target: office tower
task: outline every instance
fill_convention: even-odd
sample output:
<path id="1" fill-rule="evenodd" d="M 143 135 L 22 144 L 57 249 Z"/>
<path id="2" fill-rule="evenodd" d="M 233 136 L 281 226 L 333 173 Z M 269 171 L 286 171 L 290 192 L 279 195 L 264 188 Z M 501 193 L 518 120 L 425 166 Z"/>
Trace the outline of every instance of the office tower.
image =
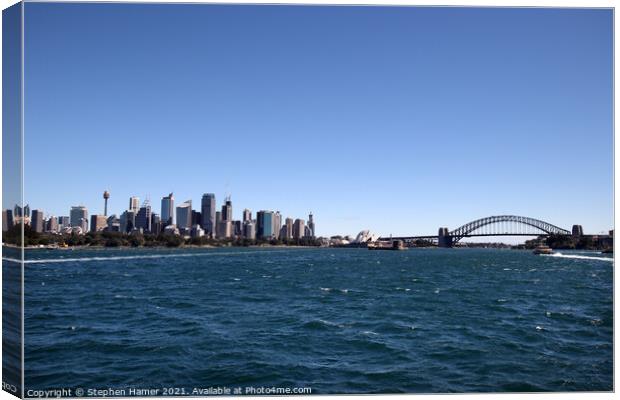
<path id="1" fill-rule="evenodd" d="M 88 232 L 88 225 L 89 227 L 88 220 L 85 218 L 80 218 L 78 227 L 80 228 L 81 232 L 81 233 L 85 234 L 84 233 Z"/>
<path id="2" fill-rule="evenodd" d="M 107 218 L 107 231 L 114 232 L 119 232 L 121 231 L 120 226 L 120 219 L 114 214 Z"/>
<path id="3" fill-rule="evenodd" d="M 243 237 L 250 240 L 254 240 L 256 237 L 255 224 L 249 220 L 250 221 L 246 221 L 243 225 Z"/>
<path id="4" fill-rule="evenodd" d="M 232 224 L 233 236 L 238 237 L 242 236 L 243 234 L 242 221 L 238 220 L 234 220 L 236 221 L 232 221 Z"/>
<path id="5" fill-rule="evenodd" d="M 70 217 L 68 216 L 61 216 L 59 217 L 58 218 L 59 230 L 63 228 L 65 228 L 71 225 L 70 222 Z"/>
<path id="6" fill-rule="evenodd" d="M 257 212 L 256 234 L 257 238 L 270 238 L 274 237 L 274 212 L 262 210 Z"/>
<path id="7" fill-rule="evenodd" d="M 206 233 L 212 235 L 215 233 L 216 221 L 216 206 L 215 195 L 211 193 L 203 194 L 201 202 L 202 226 Z"/>
<path id="8" fill-rule="evenodd" d="M 162 231 L 162 225 L 161 220 L 159 215 L 155 213 L 151 213 L 151 232 L 156 235 L 159 235 Z"/>
<path id="9" fill-rule="evenodd" d="M 251 210 L 250 210 L 246 208 L 246 209 L 243 210 L 243 218 L 242 220 L 244 223 L 252 220 L 252 215 Z"/>
<path id="10" fill-rule="evenodd" d="M 80 221 L 82 219 L 88 221 L 88 212 L 85 206 L 72 206 L 70 212 L 70 225 L 73 227 L 81 226 L 82 225 Z"/>
<path id="11" fill-rule="evenodd" d="M 286 231 L 286 225 L 282 225 L 282 226 L 279 231 L 279 238 L 282 240 L 287 240 Z"/>
<path id="12" fill-rule="evenodd" d="M 215 221 L 217 225 L 222 219 L 221 214 L 222 216 L 221 211 L 217 211 L 216 214 L 216 216 Z"/>
<path id="13" fill-rule="evenodd" d="M 282 219 L 281 215 L 279 211 L 276 211 L 273 218 L 274 218 L 273 227 L 273 236 L 277 239 L 281 238 L 280 237 L 280 231 L 282 224 Z"/>
<path id="14" fill-rule="evenodd" d="M 26 225 L 30 224 L 30 209 L 29 205 L 25 205 L 23 208 L 17 205 L 15 205 L 13 215 L 13 223 L 16 224 L 20 224 L 22 223 Z"/>
<path id="15" fill-rule="evenodd" d="M 308 227 L 310 231 L 310 233 L 311 234 L 307 235 L 313 238 L 315 237 L 315 226 L 312 212 L 310 212 L 308 222 Z"/>
<path id="16" fill-rule="evenodd" d="M 104 204 L 104 216 L 107 217 L 108 202 L 109 196 L 110 198 L 110 194 L 107 190 L 103 192 Z"/>
<path id="17" fill-rule="evenodd" d="M 13 211 L 9 209 L 5 209 L 2 213 L 2 229 L 3 231 L 7 231 L 13 227 L 14 225 L 13 215 Z"/>
<path id="18" fill-rule="evenodd" d="M 145 200 L 142 206 L 138 211 L 136 215 L 135 223 L 135 227 L 142 230 L 144 232 L 151 232 L 151 222 L 152 224 L 151 215 L 151 208 L 149 200 Z"/>
<path id="19" fill-rule="evenodd" d="M 104 230 L 106 228 L 107 224 L 107 219 L 105 215 L 92 215 L 91 218 L 90 226 L 91 232 L 100 232 Z"/>
<path id="20" fill-rule="evenodd" d="M 59 229 L 58 218 L 55 216 L 51 216 L 47 221 L 46 227 L 46 231 L 49 232 L 55 233 L 59 231 Z"/>
<path id="21" fill-rule="evenodd" d="M 31 226 L 32 230 L 39 233 L 43 232 L 44 228 L 43 223 L 43 212 L 40 210 L 36 209 L 32 211 Z"/>
<path id="22" fill-rule="evenodd" d="M 161 205 L 161 217 L 162 225 L 165 226 L 169 225 L 174 224 L 174 197 L 172 192 L 167 196 L 162 198 Z"/>
<path id="23" fill-rule="evenodd" d="M 232 232 L 233 228 L 232 221 L 222 220 L 218 222 L 217 227 L 217 238 L 224 239 L 233 237 L 232 236 Z"/>
<path id="24" fill-rule="evenodd" d="M 304 237 L 312 238 L 310 237 L 312 237 L 311 230 L 307 224 L 304 229 Z"/>
<path id="25" fill-rule="evenodd" d="M 129 206 L 128 210 L 133 211 L 135 215 L 139 210 L 140 205 L 139 202 L 139 197 L 135 197 L 134 195 L 134 197 L 130 197 L 129 202 Z"/>
<path id="26" fill-rule="evenodd" d="M 183 203 L 176 207 L 176 212 L 177 226 L 180 230 L 183 229 L 191 229 L 192 223 L 192 204 L 191 200 L 187 200 L 187 201 Z"/>
<path id="27" fill-rule="evenodd" d="M 202 216 L 201 212 L 194 210 L 192 210 L 192 227 L 195 225 L 200 225 L 202 228 Z"/>
<path id="28" fill-rule="evenodd" d="M 221 217 L 222 221 L 232 221 L 232 203 L 230 197 L 231 196 L 228 196 L 225 201 L 225 203 L 222 207 Z"/>
<path id="29" fill-rule="evenodd" d="M 282 228 L 285 228 L 285 239 L 290 240 L 293 238 L 293 229 L 294 221 L 293 219 L 289 217 L 290 218 L 286 218 L 284 227 Z"/>
<path id="30" fill-rule="evenodd" d="M 302 219 L 297 219 L 294 221 L 293 228 L 293 238 L 296 239 L 300 239 L 304 237 L 305 233 L 305 221 Z"/>
<path id="31" fill-rule="evenodd" d="M 122 215 L 121 213 L 120 222 L 120 231 L 124 233 L 126 233 L 130 232 L 134 229 L 135 225 L 135 220 L 136 214 L 131 210 L 126 210 Z"/>

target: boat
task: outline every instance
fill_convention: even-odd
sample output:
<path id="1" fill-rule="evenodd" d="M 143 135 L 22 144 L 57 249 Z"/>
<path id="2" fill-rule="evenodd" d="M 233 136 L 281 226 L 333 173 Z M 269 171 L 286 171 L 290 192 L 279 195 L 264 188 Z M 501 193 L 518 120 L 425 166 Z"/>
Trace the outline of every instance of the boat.
<path id="1" fill-rule="evenodd" d="M 402 240 L 395 240 L 390 243 L 383 242 L 379 242 L 369 243 L 367 246 L 368 250 L 406 250 L 407 248 Z"/>
<path id="2" fill-rule="evenodd" d="M 546 255 L 553 254 L 553 250 L 549 247 L 545 245 L 539 245 L 534 249 L 533 253 L 537 255 Z"/>

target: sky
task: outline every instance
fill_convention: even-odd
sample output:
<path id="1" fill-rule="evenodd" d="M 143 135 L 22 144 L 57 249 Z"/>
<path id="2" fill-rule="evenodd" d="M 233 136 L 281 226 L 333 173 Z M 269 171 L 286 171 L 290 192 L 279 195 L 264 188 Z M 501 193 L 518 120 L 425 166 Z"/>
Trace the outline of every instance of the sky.
<path id="1" fill-rule="evenodd" d="M 478 218 L 505 213 L 534 217 L 570 230 L 571 224 L 582 224 L 586 233 L 599 233 L 613 228 L 612 11 L 607 9 L 479 8 L 106 4 L 27 3 L 25 7 L 25 202 L 49 215 L 68 215 L 70 206 L 84 204 L 91 213 L 103 213 L 102 191 L 110 190 L 109 210 L 117 215 L 127 208 L 130 196 L 148 197 L 159 214 L 161 197 L 173 192 L 178 203 L 191 199 L 198 210 L 202 193 L 215 193 L 218 204 L 230 193 L 236 220 L 244 208 L 278 210 L 286 217 L 303 218 L 313 211 L 317 235 L 354 234 L 365 228 L 382 235 L 435 234 L 441 225 L 452 229 Z"/>

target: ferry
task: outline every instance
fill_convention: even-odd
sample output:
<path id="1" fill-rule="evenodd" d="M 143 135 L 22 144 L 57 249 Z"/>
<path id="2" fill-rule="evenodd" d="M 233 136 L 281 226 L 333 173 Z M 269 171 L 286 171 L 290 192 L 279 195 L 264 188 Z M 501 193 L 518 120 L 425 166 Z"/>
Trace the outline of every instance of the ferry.
<path id="1" fill-rule="evenodd" d="M 533 253 L 537 255 L 546 255 L 553 254 L 553 250 L 549 247 L 545 245 L 539 245 L 534 249 Z"/>
<path id="2" fill-rule="evenodd" d="M 369 243 L 367 246 L 368 250 L 407 250 L 407 248 L 402 240 L 394 240 L 391 244 L 383 242 L 379 242 Z"/>

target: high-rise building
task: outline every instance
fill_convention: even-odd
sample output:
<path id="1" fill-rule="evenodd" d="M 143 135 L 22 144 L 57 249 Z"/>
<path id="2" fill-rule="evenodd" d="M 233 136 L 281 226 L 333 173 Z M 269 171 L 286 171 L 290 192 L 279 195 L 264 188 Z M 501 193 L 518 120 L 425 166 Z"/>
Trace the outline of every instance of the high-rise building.
<path id="1" fill-rule="evenodd" d="M 140 205 L 139 202 L 139 198 L 134 196 L 135 197 L 130 197 L 129 202 L 129 206 L 128 210 L 133 211 L 135 215 L 136 214 L 138 213 Z"/>
<path id="2" fill-rule="evenodd" d="M 93 214 L 92 216 L 91 214 L 91 219 L 90 226 L 91 232 L 98 232 L 102 231 L 106 228 L 107 224 L 107 219 L 105 215 L 97 215 Z"/>
<path id="3" fill-rule="evenodd" d="M 33 231 L 40 233 L 44 231 L 43 218 L 43 212 L 40 210 L 36 209 L 32 211 L 31 223 L 31 227 Z"/>
<path id="4" fill-rule="evenodd" d="M 70 217 L 68 216 L 61 216 L 59 217 L 58 218 L 59 230 L 63 228 L 65 228 L 71 226 L 70 219 Z"/>
<path id="5" fill-rule="evenodd" d="M 246 221 L 243 225 L 243 237 L 247 239 L 254 240 L 256 237 L 255 224 L 250 220 Z"/>
<path id="6" fill-rule="evenodd" d="M 250 210 L 246 208 L 246 209 L 243 210 L 243 218 L 242 220 L 244 223 L 252 220 L 252 215 L 251 210 Z"/>
<path id="7" fill-rule="evenodd" d="M 15 205 L 13 215 L 13 223 L 15 224 L 19 224 L 23 223 L 25 225 L 29 225 L 30 223 L 30 209 L 29 205 L 25 205 L 23 208 L 19 205 Z"/>
<path id="8" fill-rule="evenodd" d="M 161 205 L 161 217 L 162 225 L 165 226 L 169 225 L 174 224 L 174 197 L 172 192 L 167 196 L 162 198 Z"/>
<path id="9" fill-rule="evenodd" d="M 302 219 L 297 219 L 294 221 L 293 228 L 293 238 L 296 239 L 300 239 L 304 237 L 305 233 L 305 221 Z"/>
<path id="10" fill-rule="evenodd" d="M 183 203 L 176 207 L 176 211 L 177 227 L 180 229 L 191 229 L 192 223 L 192 204 L 191 200 L 187 200 L 187 201 Z"/>
<path id="11" fill-rule="evenodd" d="M 135 225 L 135 220 L 136 214 L 131 210 L 126 210 L 122 215 L 121 213 L 120 222 L 120 231 L 124 233 L 126 233 L 130 232 L 134 229 Z"/>
<path id="12" fill-rule="evenodd" d="M 222 220 L 222 216 L 221 211 L 217 211 L 216 213 L 216 217 L 215 219 L 216 225 Z"/>
<path id="13" fill-rule="evenodd" d="M 194 210 L 192 210 L 192 228 L 195 224 L 196 225 L 202 226 L 202 216 L 201 212 Z"/>
<path id="14" fill-rule="evenodd" d="M 3 231 L 7 231 L 13 227 L 14 225 L 13 215 L 13 211 L 9 209 L 5 209 L 2 213 L 2 229 Z"/>
<path id="15" fill-rule="evenodd" d="M 222 220 L 218 222 L 217 227 L 217 238 L 219 238 L 223 239 L 232 237 L 232 230 L 233 228 L 232 221 L 230 221 Z"/>
<path id="16" fill-rule="evenodd" d="M 238 220 L 234 220 L 233 222 L 232 220 L 233 230 L 233 236 L 237 237 L 241 237 L 243 234 L 242 221 Z"/>
<path id="17" fill-rule="evenodd" d="M 151 232 L 152 227 L 151 212 L 152 214 L 150 203 L 148 200 L 145 200 L 142 206 L 138 211 L 136 216 L 135 223 L 136 228 L 140 229 L 144 232 Z"/>
<path id="18" fill-rule="evenodd" d="M 107 231 L 112 232 L 119 232 L 121 231 L 120 220 L 115 214 L 113 214 L 107 218 Z"/>
<path id="19" fill-rule="evenodd" d="M 310 231 L 310 233 L 311 234 L 307 235 L 313 238 L 315 237 L 315 226 L 312 212 L 310 212 L 308 222 L 308 227 Z"/>
<path id="20" fill-rule="evenodd" d="M 203 194 L 201 202 L 202 226 L 206 233 L 212 235 L 215 233 L 216 221 L 216 206 L 215 195 L 211 193 Z"/>
<path id="21" fill-rule="evenodd" d="M 46 227 L 46 231 L 49 232 L 55 233 L 59 231 L 58 217 L 54 216 L 50 216 L 48 220 L 47 221 Z"/>
<path id="22" fill-rule="evenodd" d="M 88 233 L 88 220 L 85 218 L 80 218 L 78 227 L 80 228 L 82 234 L 85 234 L 87 231 Z"/>
<path id="23" fill-rule="evenodd" d="M 193 225 L 190 232 L 190 236 L 193 238 L 199 238 L 204 236 L 204 231 L 201 227 L 200 225 L 196 224 L 194 225 Z"/>
<path id="24" fill-rule="evenodd" d="M 268 211 L 262 210 L 257 212 L 256 230 L 256 234 L 257 238 L 271 238 L 275 236 L 274 233 L 275 228 L 274 223 L 274 211 Z"/>
<path id="25" fill-rule="evenodd" d="M 73 227 L 82 226 L 82 223 L 79 221 L 82 219 L 86 220 L 88 223 L 88 212 L 85 206 L 72 206 L 70 212 L 70 225 Z"/>
<path id="26" fill-rule="evenodd" d="M 286 224 L 282 226 L 285 228 L 285 235 L 284 239 L 289 240 L 293 239 L 293 229 L 294 221 L 293 219 L 289 217 L 290 218 L 286 218 L 285 223 Z"/>
<path id="27" fill-rule="evenodd" d="M 281 215 L 279 211 L 277 211 L 274 215 L 273 230 L 274 228 L 274 237 L 277 239 L 281 238 L 280 237 L 280 232 L 282 224 L 282 219 Z"/>
<path id="28" fill-rule="evenodd" d="M 228 196 L 225 201 L 225 203 L 222 207 L 221 218 L 224 221 L 232 221 L 233 218 L 232 213 L 232 203 L 230 197 L 231 196 Z"/>
<path id="29" fill-rule="evenodd" d="M 159 215 L 155 213 L 151 213 L 151 232 L 156 235 L 159 235 L 162 231 L 162 226 L 161 219 Z"/>

